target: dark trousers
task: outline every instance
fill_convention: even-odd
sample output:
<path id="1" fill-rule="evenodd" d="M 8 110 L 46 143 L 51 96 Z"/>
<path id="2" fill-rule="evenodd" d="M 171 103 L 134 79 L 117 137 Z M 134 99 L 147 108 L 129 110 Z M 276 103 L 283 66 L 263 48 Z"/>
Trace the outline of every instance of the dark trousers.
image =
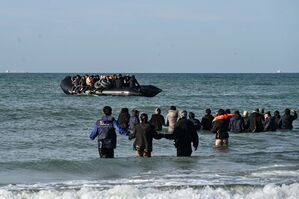
<path id="1" fill-rule="evenodd" d="M 178 147 L 177 150 L 177 157 L 190 156 L 191 156 L 192 152 L 192 149 L 190 148 L 182 148 Z"/>
<path id="2" fill-rule="evenodd" d="M 99 151 L 100 158 L 114 158 L 114 149 L 112 148 L 100 148 L 98 149 Z"/>

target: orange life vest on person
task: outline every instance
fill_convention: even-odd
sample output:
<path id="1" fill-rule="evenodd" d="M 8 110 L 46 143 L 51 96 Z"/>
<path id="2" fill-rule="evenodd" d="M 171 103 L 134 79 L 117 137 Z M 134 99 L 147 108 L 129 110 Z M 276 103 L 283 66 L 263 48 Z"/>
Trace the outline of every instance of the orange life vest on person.
<path id="1" fill-rule="evenodd" d="M 236 115 L 234 114 L 225 114 L 216 116 L 215 115 L 215 119 L 214 117 L 213 122 L 215 121 L 228 119 L 233 117 Z"/>

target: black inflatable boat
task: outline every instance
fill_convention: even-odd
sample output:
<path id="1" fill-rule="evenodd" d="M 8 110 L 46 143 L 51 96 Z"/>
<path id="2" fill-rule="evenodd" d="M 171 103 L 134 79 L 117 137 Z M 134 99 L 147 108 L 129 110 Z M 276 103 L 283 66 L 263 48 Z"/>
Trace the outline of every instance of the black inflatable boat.
<path id="1" fill-rule="evenodd" d="M 95 90 L 89 90 L 89 89 L 79 92 L 75 90 L 72 83 L 71 76 L 67 76 L 61 81 L 60 86 L 61 88 L 65 94 L 74 95 L 88 95 L 109 96 L 138 96 L 153 97 L 162 91 L 162 90 L 154 86 L 150 85 L 142 85 L 138 87 L 131 88 L 127 87 L 123 88 L 106 88 L 102 90 L 98 90 L 94 89 Z"/>

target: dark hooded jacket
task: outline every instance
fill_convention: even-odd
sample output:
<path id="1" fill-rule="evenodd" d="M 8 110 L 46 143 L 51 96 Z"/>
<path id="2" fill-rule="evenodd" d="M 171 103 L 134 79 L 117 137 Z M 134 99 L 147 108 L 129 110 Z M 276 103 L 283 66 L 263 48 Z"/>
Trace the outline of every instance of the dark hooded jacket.
<path id="1" fill-rule="evenodd" d="M 264 127 L 264 131 L 276 131 L 276 127 L 275 118 L 271 116 L 269 116 L 269 117 L 265 119 Z"/>
<path id="2" fill-rule="evenodd" d="M 195 118 L 195 114 L 192 112 L 190 112 L 189 115 L 189 119 L 194 125 L 197 131 L 199 131 L 201 128 L 201 124 L 199 120 Z"/>
<path id="3" fill-rule="evenodd" d="M 162 126 L 165 124 L 165 120 L 163 116 L 160 114 L 153 114 L 151 117 L 151 118 L 149 122 L 154 126 L 156 131 L 160 131 L 162 130 Z"/>
<path id="4" fill-rule="evenodd" d="M 201 123 L 203 131 L 204 130 L 208 130 L 209 132 L 212 128 L 212 122 L 214 118 L 212 115 L 206 115 L 202 118 Z"/>
<path id="5" fill-rule="evenodd" d="M 135 126 L 133 133 L 129 135 L 129 139 L 134 139 L 135 137 L 134 148 L 137 150 L 141 150 L 149 152 L 151 152 L 153 148 L 152 141 L 153 143 L 153 138 L 158 139 L 162 138 L 160 136 L 155 130 L 154 126 L 153 126 L 149 123 L 140 123 Z"/>
<path id="6" fill-rule="evenodd" d="M 189 120 L 184 117 L 182 118 L 180 118 L 175 126 L 173 135 L 174 137 L 175 147 L 177 148 L 186 149 L 190 149 L 191 152 L 192 150 L 191 143 L 193 143 L 193 147 L 196 148 L 198 147 L 198 135 L 196 131 L 196 129 L 193 123 Z"/>

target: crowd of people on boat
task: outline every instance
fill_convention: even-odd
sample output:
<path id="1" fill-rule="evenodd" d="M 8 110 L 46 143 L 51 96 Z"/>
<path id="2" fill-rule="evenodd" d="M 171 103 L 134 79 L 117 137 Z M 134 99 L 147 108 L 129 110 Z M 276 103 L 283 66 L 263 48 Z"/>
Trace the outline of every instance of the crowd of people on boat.
<path id="1" fill-rule="evenodd" d="M 172 140 L 177 151 L 177 156 L 191 156 L 193 149 L 196 150 L 198 146 L 198 131 L 203 130 L 215 134 L 215 146 L 227 146 L 229 136 L 229 132 L 237 133 L 246 132 L 254 132 L 252 133 L 275 131 L 278 129 L 293 129 L 293 121 L 297 119 L 297 115 L 296 111 L 288 108 L 284 110 L 282 117 L 277 109 L 272 116 L 270 111 L 264 111 L 264 109 L 257 109 L 251 112 L 244 111 L 242 116 L 237 109 L 233 114 L 230 109 L 219 109 L 214 117 L 211 110 L 206 108 L 205 113 L 201 120 L 197 119 L 193 112 L 187 112 L 186 110 L 178 111 L 176 106 L 170 106 L 167 115 L 163 116 L 160 108 L 156 108 L 150 119 L 146 113 L 140 114 L 139 110 L 133 109 L 130 114 L 128 108 L 122 108 L 116 120 L 112 115 L 112 108 L 106 105 L 103 109 L 103 117 L 97 121 L 90 135 L 92 140 L 98 137 L 98 145 L 100 158 L 113 158 L 116 145 L 116 132 L 122 135 L 128 136 L 130 140 L 135 139 L 133 146 L 136 151 L 138 156 L 143 157 L 151 157 L 153 139 L 159 139 L 164 138 Z M 167 126 L 167 133 L 161 133 L 163 126 Z"/>
<path id="2" fill-rule="evenodd" d="M 106 89 L 110 89 L 114 88 L 118 89 L 129 88 L 136 88 L 140 87 L 140 86 L 134 75 L 127 75 L 129 74 L 124 75 L 120 74 L 104 75 L 89 75 L 87 74 L 82 76 L 80 75 L 76 75 L 71 77 L 72 85 L 72 93 L 76 93 L 97 92 L 95 91 L 101 92 Z"/>

